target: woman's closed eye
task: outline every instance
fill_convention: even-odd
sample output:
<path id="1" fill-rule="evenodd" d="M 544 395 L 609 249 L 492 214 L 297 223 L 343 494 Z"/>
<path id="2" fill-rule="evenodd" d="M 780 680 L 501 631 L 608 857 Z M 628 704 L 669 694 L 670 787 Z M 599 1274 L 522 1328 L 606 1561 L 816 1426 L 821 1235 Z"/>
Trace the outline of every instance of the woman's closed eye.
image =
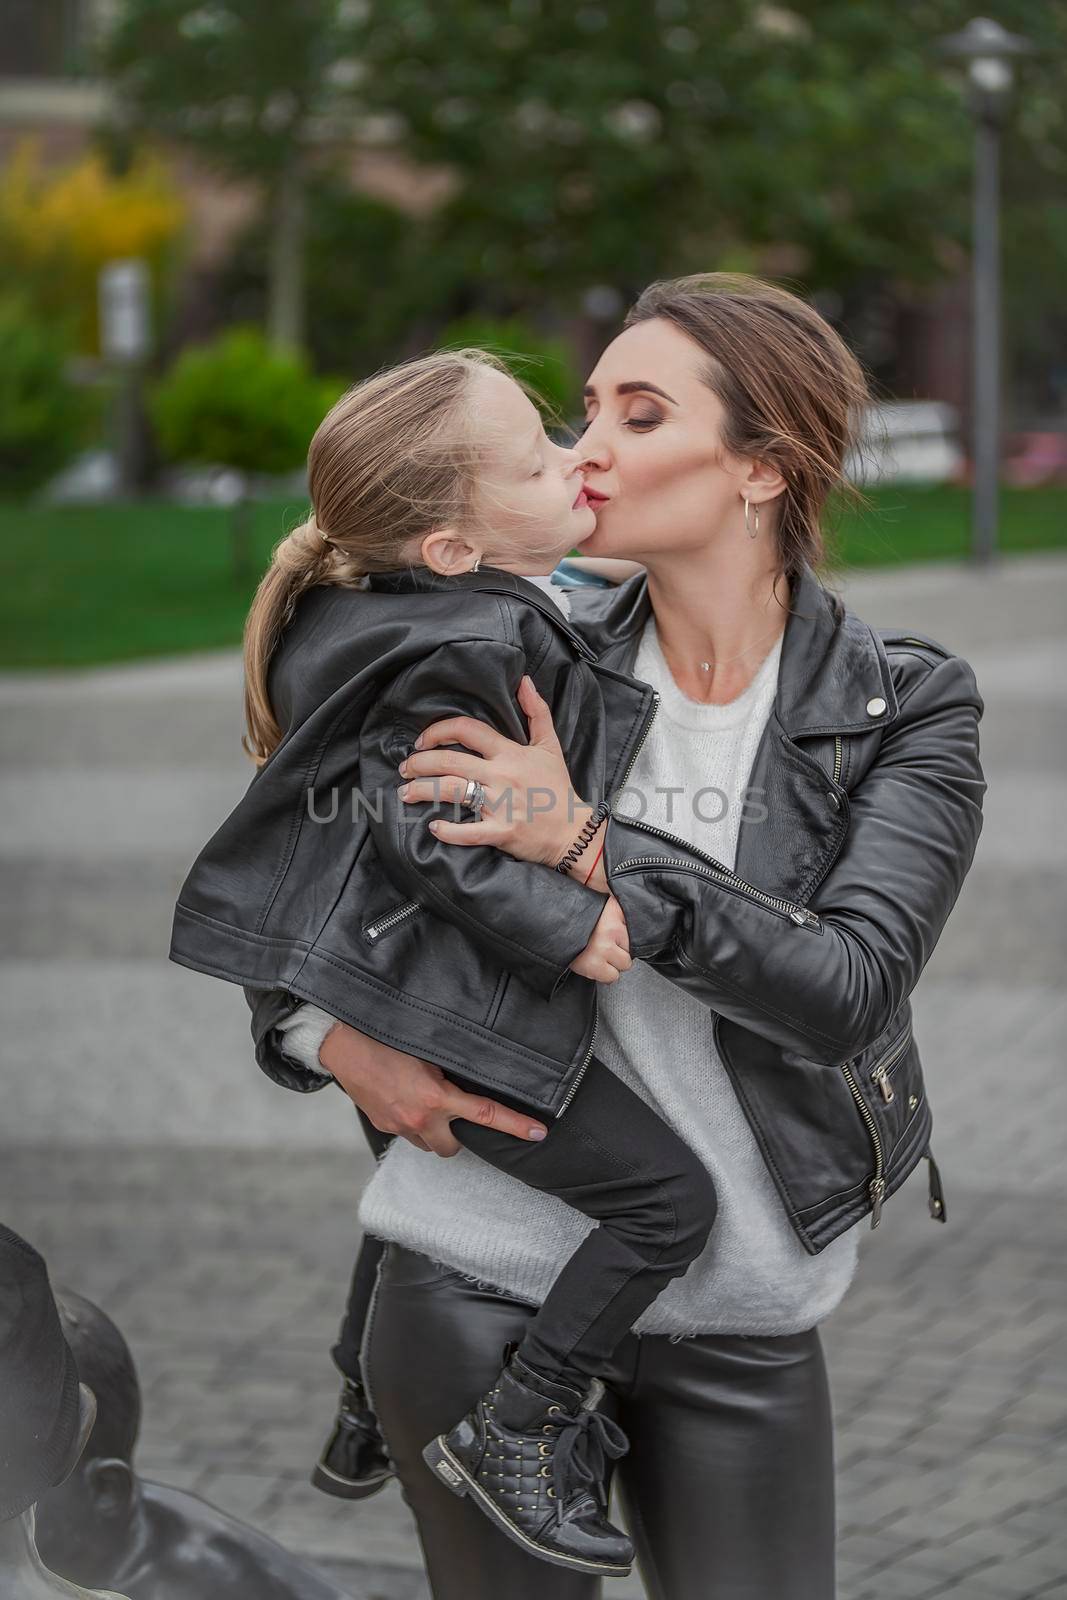
<path id="1" fill-rule="evenodd" d="M 658 415 L 645 416 L 641 415 L 636 415 L 623 420 L 622 426 L 629 428 L 634 431 L 646 432 L 659 425 L 663 419 Z M 587 417 L 578 427 L 576 431 L 579 438 L 584 435 L 595 419 Z"/>

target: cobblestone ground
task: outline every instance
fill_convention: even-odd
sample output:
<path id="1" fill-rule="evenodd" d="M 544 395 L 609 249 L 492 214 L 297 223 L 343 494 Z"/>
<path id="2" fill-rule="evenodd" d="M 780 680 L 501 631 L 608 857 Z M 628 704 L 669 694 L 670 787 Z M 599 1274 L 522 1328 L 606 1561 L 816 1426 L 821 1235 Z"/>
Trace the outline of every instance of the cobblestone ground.
<path id="1" fill-rule="evenodd" d="M 0 863 L 7 883 L 0 926 L 6 1055 L 0 1161 L 0 1214 L 47 1253 L 54 1278 L 99 1300 L 127 1332 L 145 1386 L 141 1473 L 192 1488 L 333 1570 L 359 1599 L 426 1596 L 413 1525 L 396 1485 L 355 1510 L 312 1491 L 306 1476 L 332 1416 L 337 1384 L 327 1356 L 355 1249 L 354 1200 L 369 1167 L 354 1118 L 337 1117 L 334 1091 L 292 1104 L 250 1069 L 237 991 L 181 974 L 164 960 L 172 894 L 189 859 L 246 778 L 232 758 L 234 660 L 222 658 L 132 672 L 0 681 L 0 718 L 10 775 L 0 779 Z M 1040 556 L 1007 563 L 987 578 L 939 566 L 853 580 L 848 597 L 864 617 L 926 631 L 969 656 L 987 702 L 981 744 L 990 787 L 980 852 L 945 935 L 915 994 L 916 1025 L 935 1114 L 934 1146 L 946 1184 L 948 1225 L 929 1219 L 923 1165 L 864 1238 L 856 1285 L 824 1330 L 837 1415 L 841 1600 L 1026 1600 L 1067 1596 L 1065 1282 L 1064 904 L 1067 719 L 1067 561 Z M 645 1593 L 637 1577 L 606 1586 L 622 1600 Z M 151 817 L 169 804 L 166 852 Z M 57 792 L 78 797 L 72 816 L 61 815 Z M 211 1050 L 193 1031 L 211 1025 Z"/>

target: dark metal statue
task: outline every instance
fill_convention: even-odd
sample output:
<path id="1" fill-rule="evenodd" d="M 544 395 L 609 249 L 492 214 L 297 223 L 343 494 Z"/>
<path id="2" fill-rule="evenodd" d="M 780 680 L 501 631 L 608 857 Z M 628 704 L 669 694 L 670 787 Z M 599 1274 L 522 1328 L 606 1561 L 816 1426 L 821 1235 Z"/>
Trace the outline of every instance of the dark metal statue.
<path id="1" fill-rule="evenodd" d="M 140 1479 L 132 1465 L 141 1416 L 140 1388 L 130 1350 L 116 1326 L 93 1302 L 62 1288 L 57 1294 L 60 1318 L 80 1374 L 97 1398 L 97 1417 L 78 1468 L 62 1485 L 44 1496 L 38 1508 L 38 1542 L 48 1563 L 83 1584 L 111 1586 L 132 1600 L 351 1600 L 346 1591 L 264 1534 L 239 1521 L 190 1492 Z"/>
<path id="2" fill-rule="evenodd" d="M 79 1379 L 74 1357 L 63 1336 L 44 1261 L 37 1251 L 17 1234 L 0 1223 L 0 1600 L 43 1600 L 64 1596 L 71 1600 L 127 1600 L 114 1592 L 87 1591 L 46 1568 L 35 1543 L 35 1501 L 72 1474 L 93 1428 L 96 1412 L 94 1395 Z"/>

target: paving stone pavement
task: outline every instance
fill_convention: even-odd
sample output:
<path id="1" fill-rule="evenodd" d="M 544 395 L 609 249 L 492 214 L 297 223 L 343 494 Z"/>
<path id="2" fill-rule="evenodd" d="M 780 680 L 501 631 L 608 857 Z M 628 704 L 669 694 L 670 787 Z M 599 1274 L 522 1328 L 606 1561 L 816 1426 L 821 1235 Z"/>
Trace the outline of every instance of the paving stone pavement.
<path id="1" fill-rule="evenodd" d="M 355 1249 L 355 1197 L 370 1168 L 354 1117 L 338 1116 L 335 1091 L 295 1101 L 263 1080 L 249 1060 L 244 1004 L 236 990 L 181 971 L 165 960 L 172 898 L 193 855 L 249 780 L 236 749 L 240 666 L 231 653 L 92 673 L 0 677 L 0 873 L 0 987 L 5 1019 L 0 1171 L 0 1215 L 45 1250 L 55 1279 L 100 1300 L 130 1338 L 145 1389 L 140 1471 L 194 1489 L 329 1567 L 358 1599 L 425 1600 L 415 1529 L 396 1485 L 356 1509 L 320 1496 L 306 1482 L 337 1397 L 328 1353 Z M 1064 1251 L 1067 847 L 1059 820 L 1067 810 L 1067 558 L 1038 556 L 1008 559 L 988 575 L 940 564 L 850 577 L 844 591 L 863 617 L 931 633 L 972 660 L 986 704 L 981 743 L 989 790 L 978 858 L 913 1000 L 947 1195 L 947 1226 L 928 1218 L 923 1166 L 888 1204 L 879 1230 L 863 1229 L 861 1266 L 851 1293 L 824 1328 L 838 1429 L 840 1600 L 1067 1600 L 1067 1383 Z M 606 1586 L 620 1600 L 645 1594 L 637 1575 Z"/>

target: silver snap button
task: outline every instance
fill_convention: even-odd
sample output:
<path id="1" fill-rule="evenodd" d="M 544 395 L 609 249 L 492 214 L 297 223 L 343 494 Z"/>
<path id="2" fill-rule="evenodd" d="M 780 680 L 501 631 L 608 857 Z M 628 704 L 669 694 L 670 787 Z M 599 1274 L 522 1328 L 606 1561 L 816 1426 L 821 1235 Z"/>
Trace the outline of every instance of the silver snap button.
<path id="1" fill-rule="evenodd" d="M 867 714 L 873 717 L 877 717 L 883 715 L 887 709 L 887 702 L 881 697 L 874 697 L 867 702 L 866 707 Z"/>
<path id="2" fill-rule="evenodd" d="M 918 1097 L 913 1094 L 909 1096 L 909 1108 L 913 1111 L 918 1107 Z"/>
<path id="3" fill-rule="evenodd" d="M 829 791 L 827 794 L 827 799 L 832 808 L 836 811 L 840 809 L 840 801 L 837 795 L 834 791 Z"/>

